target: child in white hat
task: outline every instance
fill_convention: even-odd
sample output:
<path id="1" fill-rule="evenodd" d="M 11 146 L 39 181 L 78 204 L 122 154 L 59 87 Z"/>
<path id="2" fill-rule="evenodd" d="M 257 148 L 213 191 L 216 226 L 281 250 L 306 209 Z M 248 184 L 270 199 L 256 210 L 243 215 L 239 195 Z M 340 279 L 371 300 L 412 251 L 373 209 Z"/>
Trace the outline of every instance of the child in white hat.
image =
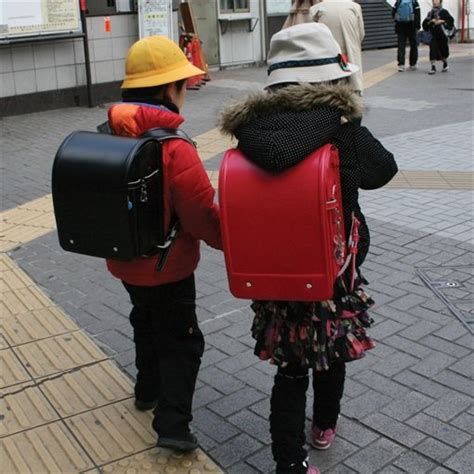
<path id="1" fill-rule="evenodd" d="M 270 432 L 277 474 L 317 474 L 320 470 L 308 464 L 305 443 L 305 408 L 310 368 L 313 372 L 314 401 L 311 443 L 315 449 L 328 449 L 335 438 L 345 378 L 345 363 L 362 357 L 374 344 L 365 331 L 373 323 L 367 311 L 374 302 L 361 287 L 366 282 L 359 271 L 369 249 L 369 231 L 358 202 L 359 189 L 376 189 L 388 183 L 398 171 L 392 154 L 386 150 L 360 122 L 362 111 L 361 99 L 352 89 L 347 79 L 358 70 L 357 66 L 345 62 L 339 46 L 326 25 L 316 23 L 305 23 L 285 29 L 272 36 L 268 61 L 267 93 L 258 93 L 229 107 L 222 116 L 221 129 L 238 138 L 238 148 L 252 161 L 264 169 L 277 173 L 296 165 L 314 151 L 327 143 L 333 143 L 339 150 L 343 208 L 347 241 L 351 229 L 352 215 L 360 222 L 360 236 L 355 275 L 347 271 L 336 281 L 332 300 L 311 302 L 285 301 L 254 301 L 252 305 L 255 315 L 252 333 L 256 341 L 255 354 L 278 366 L 271 398 Z"/>

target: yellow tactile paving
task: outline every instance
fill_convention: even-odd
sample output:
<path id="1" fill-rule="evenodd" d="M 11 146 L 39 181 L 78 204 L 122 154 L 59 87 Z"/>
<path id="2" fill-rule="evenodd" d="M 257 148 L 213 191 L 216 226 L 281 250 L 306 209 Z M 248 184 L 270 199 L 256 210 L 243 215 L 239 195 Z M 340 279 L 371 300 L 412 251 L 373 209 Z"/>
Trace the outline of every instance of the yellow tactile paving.
<path id="1" fill-rule="evenodd" d="M 6 349 L 0 350 L 0 389 L 23 383 L 24 382 L 31 381 L 31 377 L 25 369 L 13 351 L 13 349 L 8 348 Z"/>
<path id="2" fill-rule="evenodd" d="M 81 447 L 66 428 L 62 422 L 56 422 L 37 428 L 28 430 L 2 439 L 0 445 L 1 473 L 37 474 L 42 473 L 76 473 L 88 470 L 95 466 Z"/>
<path id="3" fill-rule="evenodd" d="M 169 450 L 161 448 L 152 448 L 152 449 L 101 467 L 102 473 L 127 474 L 201 474 L 222 473 L 215 463 L 210 460 L 201 450 L 197 450 L 191 453 L 186 454 L 174 453 Z"/>
<path id="4" fill-rule="evenodd" d="M 0 398 L 0 412 L 3 416 L 2 423 L 0 423 L 0 437 L 7 436 L 58 420 L 58 416 L 53 409 L 38 387 L 27 387 L 22 390 Z"/>
<path id="5" fill-rule="evenodd" d="M 130 380 L 110 361 L 105 361 L 64 375 L 58 378 L 44 382 L 41 387 L 43 391 L 59 414 L 63 417 L 68 417 L 128 398 L 133 397 L 133 386 Z"/>
<path id="6" fill-rule="evenodd" d="M 90 411 L 65 420 L 67 426 L 84 447 L 97 465 L 105 464 L 139 452 L 146 448 L 153 447 L 156 443 L 157 437 L 151 426 L 151 414 L 147 412 L 139 412 L 134 408 L 133 400 L 129 400 L 105 406 L 97 410 Z"/>
<path id="7" fill-rule="evenodd" d="M 6 316 L 15 315 L 34 310 L 37 310 L 53 306 L 53 303 L 36 287 L 30 286 L 28 287 L 24 287 L 11 291 L 11 290 L 2 292 L 2 300 L 3 306 L 1 314 Z"/>
<path id="8" fill-rule="evenodd" d="M 87 335 L 81 331 L 77 331 L 66 334 L 49 338 L 18 346 L 14 349 L 20 360 L 28 369 L 32 376 L 36 379 L 48 376 L 73 369 L 76 367 L 92 364 L 99 361 L 107 359 L 107 356 L 101 351 L 97 347 Z"/>
<path id="9" fill-rule="evenodd" d="M 50 307 L 12 315 L 8 315 L 8 317 L 0 317 L 0 330 L 8 342 L 12 347 L 19 345 L 54 336 L 79 330 L 79 328 L 57 307 Z"/>

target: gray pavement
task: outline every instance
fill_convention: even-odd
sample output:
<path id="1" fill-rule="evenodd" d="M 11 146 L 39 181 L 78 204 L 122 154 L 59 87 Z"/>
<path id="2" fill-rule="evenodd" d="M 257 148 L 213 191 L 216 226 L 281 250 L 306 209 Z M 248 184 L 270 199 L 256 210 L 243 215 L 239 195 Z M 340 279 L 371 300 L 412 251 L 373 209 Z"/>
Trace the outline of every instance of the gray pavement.
<path id="1" fill-rule="evenodd" d="M 473 191 L 414 189 L 384 189 L 361 193 L 361 203 L 367 216 L 372 236 L 371 252 L 363 270 L 378 305 L 373 312 L 376 323 L 371 333 L 379 345 L 363 359 L 348 365 L 348 377 L 337 439 L 330 451 L 322 452 L 310 451 L 311 460 L 327 473 L 471 472 L 474 465 L 472 385 L 473 341 L 468 325 L 473 319 Z M 197 431 L 202 446 L 227 472 L 236 474 L 270 472 L 273 468 L 268 430 L 269 398 L 275 368 L 255 358 L 250 330 L 252 316 L 246 301 L 234 299 L 228 291 L 222 254 L 203 246 L 202 261 L 197 272 L 198 314 L 207 344 L 195 398 L 193 427 Z M 421 64 L 418 71 L 396 74 L 365 92 L 368 109 L 364 122 L 396 156 L 403 170 L 431 170 L 472 171 L 472 58 L 456 58 L 450 62 L 451 72 L 430 78 Z M 101 260 L 64 253 L 59 247 L 54 232 L 10 252 L 11 257 L 131 375 L 135 376 L 133 346 L 128 318 L 130 305 L 120 284 L 108 275 Z M 1 122 L 3 159 L 2 186 L 2 205 L 5 210 L 50 192 L 49 176 L 55 149 L 67 133 L 77 128 L 91 129 L 105 118 L 105 108 L 87 109 L 67 109 L 7 118 Z M 190 92 L 184 113 L 188 118 L 185 129 L 195 136 L 214 127 L 217 112 L 229 99 L 241 96 L 264 81 L 266 71 L 255 67 L 214 73 L 214 80 L 198 92 Z M 396 57 L 393 50 L 364 52 L 366 70 L 383 65 Z M 205 163 L 208 169 L 218 169 L 219 156 Z M 312 397 L 308 392 L 308 425 L 309 429 Z"/>

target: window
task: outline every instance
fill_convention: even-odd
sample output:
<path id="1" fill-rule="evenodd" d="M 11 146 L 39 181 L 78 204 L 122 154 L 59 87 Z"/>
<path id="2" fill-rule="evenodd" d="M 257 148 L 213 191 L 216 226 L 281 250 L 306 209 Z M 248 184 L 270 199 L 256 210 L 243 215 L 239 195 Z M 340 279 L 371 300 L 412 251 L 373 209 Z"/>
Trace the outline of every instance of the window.
<path id="1" fill-rule="evenodd" d="M 223 13 L 246 12 L 250 12 L 249 4 L 249 0 L 220 0 L 220 12 Z"/>
<path id="2" fill-rule="evenodd" d="M 137 12 L 137 0 L 88 0 L 87 3 L 87 7 L 86 14 L 89 16 L 93 16 L 112 15 L 116 13 L 127 12 Z"/>

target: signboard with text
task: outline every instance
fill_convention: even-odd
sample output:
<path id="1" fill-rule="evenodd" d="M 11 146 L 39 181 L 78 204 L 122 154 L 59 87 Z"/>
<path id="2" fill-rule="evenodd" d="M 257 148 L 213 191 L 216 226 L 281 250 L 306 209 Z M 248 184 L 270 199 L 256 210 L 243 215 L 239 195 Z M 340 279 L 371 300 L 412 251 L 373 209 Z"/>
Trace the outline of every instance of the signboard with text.
<path id="1" fill-rule="evenodd" d="M 139 0 L 138 4 L 139 22 L 139 30 L 140 38 L 156 35 L 164 35 L 171 39 L 173 38 L 172 23 L 172 0 Z"/>
<path id="2" fill-rule="evenodd" d="M 0 0 L 0 38 L 7 39 L 18 37 L 47 35 L 54 34 L 80 32 L 81 26 L 79 8 L 79 0 Z"/>

